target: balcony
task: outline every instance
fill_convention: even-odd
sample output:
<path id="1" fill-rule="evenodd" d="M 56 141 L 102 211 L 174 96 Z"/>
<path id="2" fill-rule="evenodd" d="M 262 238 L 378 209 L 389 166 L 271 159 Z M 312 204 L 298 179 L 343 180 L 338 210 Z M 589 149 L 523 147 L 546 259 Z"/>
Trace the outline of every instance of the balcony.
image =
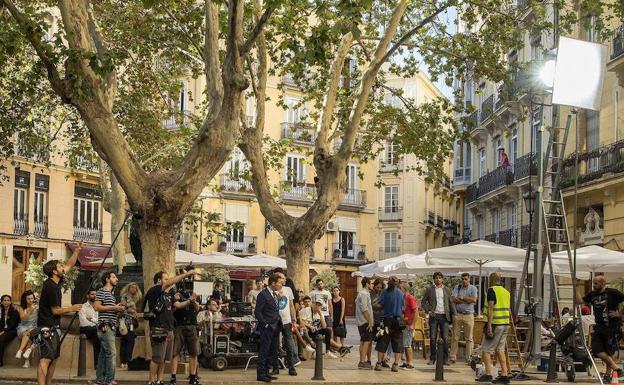
<path id="1" fill-rule="evenodd" d="M 190 126 L 190 117 L 191 113 L 189 110 L 185 110 L 175 113 L 171 113 L 168 118 L 162 121 L 162 124 L 165 129 L 174 131 L 179 129 L 182 126 Z"/>
<path id="2" fill-rule="evenodd" d="M 436 219 L 436 223 L 435 225 L 439 230 L 443 230 L 445 224 L 442 216 L 438 215 L 437 215 Z"/>
<path id="3" fill-rule="evenodd" d="M 223 252 L 237 254 L 253 254 L 257 253 L 257 236 L 248 236 L 244 235 L 241 240 L 240 237 L 236 240 L 228 239 L 230 237 L 225 237 L 221 236 L 219 239 L 218 251 Z"/>
<path id="4" fill-rule="evenodd" d="M 579 166 L 578 183 L 581 185 L 603 178 L 607 178 L 624 171 L 624 140 L 623 140 L 604 146 L 592 151 L 579 154 Z M 574 185 L 574 169 L 575 157 L 572 155 L 564 160 L 563 165 L 563 169 L 559 185 L 560 189 L 565 189 Z"/>
<path id="5" fill-rule="evenodd" d="M 513 168 L 509 165 L 506 166 L 501 166 L 497 167 L 494 171 L 488 173 L 480 178 L 478 183 L 478 193 L 479 197 L 483 197 L 485 195 L 493 192 L 504 187 L 513 184 Z"/>
<path id="6" fill-rule="evenodd" d="M 478 183 L 476 182 L 472 184 L 466 189 L 465 204 L 469 204 L 477 200 L 479 195 L 479 192 Z"/>
<path id="7" fill-rule="evenodd" d="M 535 153 L 531 152 L 520 157 L 516 159 L 513 169 L 514 177 L 514 182 L 518 183 L 517 182 L 526 178 L 530 176 L 537 176 L 537 165 Z"/>
<path id="8" fill-rule="evenodd" d="M 351 244 L 352 248 L 342 247 L 346 245 L 340 243 L 332 243 L 332 258 L 334 261 L 343 263 L 348 262 L 358 264 L 363 264 L 367 262 L 366 255 L 366 246 L 359 244 Z"/>
<path id="9" fill-rule="evenodd" d="M 14 213 L 14 227 L 13 234 L 18 235 L 24 235 L 28 234 L 28 213 Z"/>
<path id="10" fill-rule="evenodd" d="M 398 222 L 402 221 L 402 217 L 403 207 L 380 207 L 378 211 L 379 222 Z"/>
<path id="11" fill-rule="evenodd" d="M 48 234 L 48 221 L 46 216 L 43 216 L 43 218 L 35 218 L 34 227 L 34 236 L 38 238 L 47 238 Z"/>
<path id="12" fill-rule="evenodd" d="M 426 210 L 427 218 L 427 224 L 433 227 L 435 227 L 436 224 L 435 219 L 435 214 L 434 212 L 430 210 Z"/>
<path id="13" fill-rule="evenodd" d="M 481 141 L 481 140 L 485 140 L 487 135 L 485 131 L 485 126 L 481 125 L 482 122 L 479 118 L 480 112 L 477 110 L 472 113 L 467 117 L 468 123 L 470 127 L 470 132 L 473 142 L 477 143 Z"/>
<path id="14" fill-rule="evenodd" d="M 494 95 L 490 95 L 486 100 L 482 102 L 481 106 L 480 119 L 481 122 L 486 122 L 492 115 L 494 111 Z"/>
<path id="15" fill-rule="evenodd" d="M 314 128 L 313 130 L 312 126 L 304 122 L 282 122 L 281 125 L 281 139 L 291 139 L 297 144 L 309 146 L 313 146 L 316 138 Z"/>
<path id="16" fill-rule="evenodd" d="M 366 191 L 355 189 L 348 189 L 343 198 L 339 207 L 339 209 L 343 210 L 352 211 L 360 211 L 366 208 Z"/>
<path id="17" fill-rule="evenodd" d="M 403 163 L 402 159 L 399 159 L 394 161 L 394 163 L 388 163 L 381 161 L 380 160 L 380 165 L 379 172 L 382 173 L 397 173 L 403 170 Z"/>
<path id="18" fill-rule="evenodd" d="M 281 187 L 281 199 L 286 203 L 290 203 L 300 205 L 311 205 L 313 201 L 317 198 L 316 192 L 316 188 L 314 184 L 307 184 L 304 182 L 298 182 L 294 185 L 292 181 L 283 181 Z"/>
<path id="19" fill-rule="evenodd" d="M 607 64 L 607 70 L 611 72 L 615 72 L 619 80 L 620 86 L 624 86 L 624 23 L 613 32 L 613 36 L 609 43 L 609 56 L 610 60 Z"/>
<path id="20" fill-rule="evenodd" d="M 379 259 L 381 260 L 396 257 L 400 255 L 400 248 L 398 247 L 381 247 L 379 251 Z"/>
<path id="21" fill-rule="evenodd" d="M 102 224 L 88 223 L 74 223 L 73 230 L 73 239 L 78 241 L 82 241 L 92 243 L 101 243 L 102 239 Z"/>
<path id="22" fill-rule="evenodd" d="M 518 241 L 518 229 L 514 227 L 506 230 L 500 231 L 498 235 L 498 243 L 502 245 L 514 247 L 517 247 Z"/>
<path id="23" fill-rule="evenodd" d="M 225 197 L 232 199 L 240 199 L 249 200 L 254 198 L 254 193 L 250 181 L 244 179 L 240 176 L 236 176 L 229 174 L 221 174 L 219 180 L 219 189 L 221 194 Z"/>
<path id="24" fill-rule="evenodd" d="M 493 242 L 494 243 L 498 243 L 498 239 L 499 233 L 491 233 L 493 234 L 486 235 L 484 238 L 485 241 Z"/>

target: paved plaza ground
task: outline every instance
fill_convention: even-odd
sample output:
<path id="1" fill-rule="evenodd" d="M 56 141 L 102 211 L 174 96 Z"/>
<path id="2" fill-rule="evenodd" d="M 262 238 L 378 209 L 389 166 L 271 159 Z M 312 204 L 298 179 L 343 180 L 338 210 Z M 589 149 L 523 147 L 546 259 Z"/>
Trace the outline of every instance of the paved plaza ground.
<path id="1" fill-rule="evenodd" d="M 358 359 L 357 348 L 358 341 L 357 332 L 352 322 L 348 322 L 348 336 L 347 343 L 355 345 L 351 353 L 342 359 L 324 359 L 324 371 L 325 383 L 335 385 L 350 383 L 391 385 L 396 384 L 425 384 L 434 382 L 435 367 L 427 365 L 421 352 L 417 352 L 417 357 L 415 361 L 415 370 L 404 370 L 394 373 L 389 369 L 379 372 L 368 370 L 357 370 Z M 255 366 L 251 366 L 247 372 L 242 368 L 234 368 L 219 372 L 201 368 L 199 375 L 203 384 L 239 384 L 256 382 Z M 36 368 L 25 369 L 20 367 L 2 367 L 0 371 L 0 385 L 33 383 L 36 378 Z M 445 368 L 444 378 L 447 384 L 475 384 L 474 373 L 467 364 L 460 362 Z M 311 381 L 314 373 L 314 360 L 307 360 L 297 367 L 298 377 L 289 376 L 283 369 L 276 383 L 285 384 L 317 383 L 321 381 Z M 70 370 L 66 369 L 59 369 L 55 377 L 55 383 L 62 384 L 84 384 L 94 377 L 94 372 L 89 372 L 87 377 L 80 378 L 76 377 L 76 368 Z M 121 385 L 132 385 L 145 384 L 147 379 L 147 372 L 141 371 L 122 371 L 117 369 L 117 378 Z M 531 384 L 543 384 L 545 379 L 545 373 L 538 373 L 532 368 L 528 374 L 533 380 L 516 383 Z M 589 377 L 584 373 L 577 373 L 577 383 L 586 384 L 594 384 L 599 383 L 597 379 Z M 182 385 L 188 383 L 183 375 L 178 375 L 178 383 Z M 565 382 L 565 374 L 560 372 L 559 377 L 561 382 Z M 164 376 L 168 384 L 169 376 Z"/>

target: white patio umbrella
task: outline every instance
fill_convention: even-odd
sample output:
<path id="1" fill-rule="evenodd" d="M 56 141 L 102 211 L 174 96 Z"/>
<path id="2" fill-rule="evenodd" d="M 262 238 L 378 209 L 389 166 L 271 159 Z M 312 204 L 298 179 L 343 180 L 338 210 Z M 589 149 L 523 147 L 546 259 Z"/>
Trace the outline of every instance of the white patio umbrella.
<path id="1" fill-rule="evenodd" d="M 576 266 L 577 273 L 595 273 L 600 271 L 621 273 L 624 272 L 624 253 L 617 251 L 608 249 L 595 245 L 582 247 L 577 249 Z M 561 251 L 552 254 L 553 262 L 560 268 L 569 270 L 569 265 L 567 251 Z"/>
<path id="2" fill-rule="evenodd" d="M 275 268 L 279 268 L 286 269 L 286 260 L 283 258 L 268 255 L 264 254 L 258 254 L 250 257 L 244 258 L 248 261 L 253 261 L 253 263 L 261 264 L 268 269 Z"/>
<path id="3" fill-rule="evenodd" d="M 482 240 L 478 240 L 473 242 L 428 250 L 426 253 L 426 262 L 431 265 L 440 264 L 444 265 L 457 264 L 465 265 L 467 262 L 478 268 L 479 282 L 479 286 L 481 286 L 481 279 L 484 265 L 496 262 L 510 262 L 523 263 L 526 255 L 526 250 L 497 244 L 492 242 Z M 481 312 L 481 296 L 478 296 L 478 311 Z"/>

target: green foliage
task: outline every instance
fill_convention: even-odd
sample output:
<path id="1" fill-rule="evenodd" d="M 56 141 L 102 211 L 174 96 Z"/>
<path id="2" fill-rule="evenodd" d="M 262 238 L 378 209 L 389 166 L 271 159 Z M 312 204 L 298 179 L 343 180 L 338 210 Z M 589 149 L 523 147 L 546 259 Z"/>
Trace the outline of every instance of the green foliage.
<path id="1" fill-rule="evenodd" d="M 24 274 L 25 278 L 25 282 L 31 285 L 33 291 L 39 296 L 44 282 L 47 278 L 43 271 L 43 267 L 41 263 L 33 259 L 30 263 Z M 76 267 L 72 267 L 64 276 L 63 280 L 61 282 L 61 286 L 64 292 L 72 291 L 75 287 L 75 282 L 79 273 L 79 269 Z"/>
<path id="2" fill-rule="evenodd" d="M 413 278 L 413 282 L 414 294 L 416 298 L 422 298 L 425 292 L 426 288 L 430 287 L 433 283 L 432 275 L 420 275 Z M 443 282 L 444 286 L 452 290 L 457 284 L 461 283 L 461 278 L 452 276 L 445 276 Z"/>
<path id="3" fill-rule="evenodd" d="M 311 278 L 309 286 L 312 290 L 315 286 L 315 281 L 318 279 L 322 279 L 324 284 L 325 289 L 331 291 L 334 287 L 339 286 L 340 282 L 334 270 L 327 268 L 329 269 L 324 269 L 317 272 L 318 274 Z"/>

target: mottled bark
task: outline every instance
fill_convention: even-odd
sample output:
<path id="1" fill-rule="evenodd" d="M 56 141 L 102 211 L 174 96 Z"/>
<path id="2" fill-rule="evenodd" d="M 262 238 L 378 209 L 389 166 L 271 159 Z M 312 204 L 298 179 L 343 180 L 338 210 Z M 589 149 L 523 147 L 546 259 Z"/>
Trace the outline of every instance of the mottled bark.
<path id="1" fill-rule="evenodd" d="M 111 243 L 116 235 L 125 224 L 126 212 L 126 195 L 111 170 L 100 159 L 100 178 L 103 195 L 103 206 L 106 211 L 110 213 L 111 217 L 111 225 L 110 227 Z M 126 264 L 126 260 L 125 256 L 127 252 L 126 244 L 124 234 L 120 234 L 112 249 L 112 255 L 114 263 L 118 268 L 120 274 Z"/>
<path id="2" fill-rule="evenodd" d="M 290 241 L 286 238 L 285 242 L 287 267 L 288 267 L 287 273 L 289 278 L 293 280 L 297 289 L 301 289 L 305 293 L 309 293 L 309 251 L 312 244 L 306 245 L 305 243 L 296 241 Z"/>
<path id="3" fill-rule="evenodd" d="M 156 225 L 144 219 L 139 222 L 139 231 L 141 242 L 143 257 L 143 277 L 144 287 L 146 290 L 153 286 L 153 277 L 157 272 L 164 271 L 171 275 L 175 273 L 175 248 L 178 232 L 178 227 L 172 227 Z"/>

